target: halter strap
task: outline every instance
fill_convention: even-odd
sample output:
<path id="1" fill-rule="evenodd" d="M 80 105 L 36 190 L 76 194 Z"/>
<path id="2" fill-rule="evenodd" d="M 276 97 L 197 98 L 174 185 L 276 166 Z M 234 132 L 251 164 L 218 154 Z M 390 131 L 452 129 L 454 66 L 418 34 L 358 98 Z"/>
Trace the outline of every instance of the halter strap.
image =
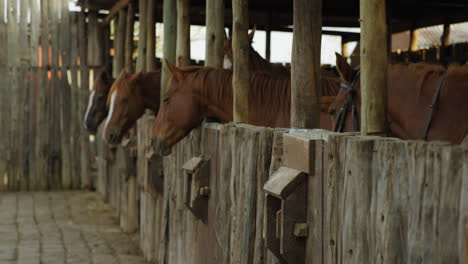
<path id="1" fill-rule="evenodd" d="M 335 125 L 335 132 L 342 132 L 343 130 L 346 117 L 349 108 L 351 105 L 351 111 L 353 123 L 353 127 L 354 131 L 359 131 L 360 127 L 357 110 L 355 96 L 356 98 L 357 83 L 360 78 L 360 71 L 358 71 L 355 76 L 350 86 L 348 83 L 341 82 L 340 85 L 343 89 L 347 89 L 348 91 L 344 106 L 340 111 L 337 121 Z"/>
<path id="2" fill-rule="evenodd" d="M 422 137 L 425 141 L 427 139 L 428 133 L 434 116 L 437 109 L 439 99 L 440 91 L 443 85 L 446 76 L 446 72 L 438 79 L 438 84 L 432 99 L 431 105 L 429 105 L 429 114 L 427 119 L 426 120 L 423 131 L 422 132 Z"/>

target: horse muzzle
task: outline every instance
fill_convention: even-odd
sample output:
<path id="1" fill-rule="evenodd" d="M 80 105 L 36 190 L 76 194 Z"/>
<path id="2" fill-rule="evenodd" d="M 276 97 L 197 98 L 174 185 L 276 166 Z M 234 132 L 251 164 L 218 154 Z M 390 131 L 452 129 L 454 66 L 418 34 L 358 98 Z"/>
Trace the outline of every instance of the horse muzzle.
<path id="1" fill-rule="evenodd" d="M 155 152 L 161 155 L 162 156 L 166 156 L 171 154 L 171 149 L 162 138 L 159 137 L 155 137 L 151 139 L 151 146 Z"/>

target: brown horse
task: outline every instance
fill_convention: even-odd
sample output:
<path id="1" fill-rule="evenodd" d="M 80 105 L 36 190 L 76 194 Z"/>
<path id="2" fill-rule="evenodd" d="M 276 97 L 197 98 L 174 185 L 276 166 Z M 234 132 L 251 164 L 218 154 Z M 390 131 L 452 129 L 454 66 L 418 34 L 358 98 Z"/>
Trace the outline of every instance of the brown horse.
<path id="1" fill-rule="evenodd" d="M 447 70 L 441 66 L 418 63 L 407 65 L 391 65 L 388 70 L 387 98 L 387 118 L 389 122 L 390 134 L 403 139 L 415 139 L 440 140 L 458 144 L 464 139 L 468 132 L 468 66 L 451 66 Z M 344 82 L 350 84 L 358 72 L 350 66 L 341 55 L 337 54 L 337 67 Z M 348 94 L 348 89 L 341 89 L 335 100 L 330 106 L 330 114 L 335 114 L 337 109 L 343 108 Z M 439 98 L 433 115 L 430 119 L 430 106 L 441 81 Z M 345 118 L 344 131 L 353 131 L 352 116 L 348 113 Z M 356 106 L 359 110 L 361 103 L 359 82 L 357 82 L 356 99 Z M 431 120 L 427 136 L 424 130 L 429 119 Z"/>
<path id="2" fill-rule="evenodd" d="M 290 71 L 286 67 L 279 63 L 271 63 L 259 55 L 257 51 L 252 47 L 253 38 L 255 34 L 255 27 L 249 34 L 249 44 L 250 42 L 249 51 L 249 62 L 250 70 L 254 72 L 257 71 L 265 71 L 275 75 L 280 74 L 285 75 L 289 75 Z M 232 39 L 225 35 L 224 46 L 224 56 L 223 69 L 232 69 L 233 65 L 233 61 Z"/>
<path id="3" fill-rule="evenodd" d="M 127 133 L 130 128 L 134 126 L 135 122 L 144 114 L 145 109 L 150 109 L 157 112 L 159 108 L 160 94 L 161 71 L 147 72 L 142 72 L 134 74 L 127 73 L 123 70 L 118 77 L 112 86 L 107 101 L 107 105 L 109 109 L 109 113 L 105 122 L 103 137 L 106 142 L 112 145 L 120 143 L 123 135 Z"/>
<path id="4" fill-rule="evenodd" d="M 97 75 L 94 81 L 92 90 L 89 97 L 89 100 L 83 123 L 85 127 L 91 134 L 95 134 L 100 124 L 105 118 L 107 114 L 106 100 L 110 89 L 114 81 L 110 74 L 105 70 L 101 70 Z"/>
<path id="5" fill-rule="evenodd" d="M 164 155 L 170 154 L 170 148 L 201 123 L 203 118 L 207 117 L 217 119 L 223 122 L 229 122 L 233 120 L 232 72 L 228 70 L 203 67 L 188 67 L 180 69 L 170 63 L 166 62 L 172 74 L 165 97 L 158 113 L 152 132 L 153 140 L 152 144 L 156 151 Z M 249 113 L 249 124 L 271 127 L 290 127 L 290 108 L 291 100 L 289 76 L 279 75 L 273 75 L 263 72 L 252 73 L 250 78 Z M 321 81 L 337 82 L 337 80 L 324 79 Z M 328 115 L 325 108 L 321 115 Z"/>

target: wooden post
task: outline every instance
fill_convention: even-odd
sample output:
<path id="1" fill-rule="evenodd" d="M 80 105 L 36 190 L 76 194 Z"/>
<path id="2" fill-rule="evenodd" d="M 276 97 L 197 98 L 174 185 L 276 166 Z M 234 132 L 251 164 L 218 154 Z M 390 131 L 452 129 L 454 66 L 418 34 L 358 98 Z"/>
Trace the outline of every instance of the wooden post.
<path id="1" fill-rule="evenodd" d="M 176 57 L 176 62 L 177 66 L 190 65 L 190 27 L 189 4 L 189 0 L 177 0 L 177 34 Z"/>
<path id="2" fill-rule="evenodd" d="M 386 9 L 386 0 L 360 0 L 361 28 L 361 97 L 362 104 L 361 109 L 361 135 L 374 134 L 381 134 L 386 132 L 387 78 L 388 57 L 383 55 L 382 50 L 387 50 L 387 32 Z"/>
<path id="3" fill-rule="evenodd" d="M 119 11 L 117 27 L 114 34 L 115 34 L 115 39 L 114 37 L 115 45 L 114 44 L 115 49 L 114 53 L 115 59 L 115 64 L 113 68 L 113 73 L 114 77 L 117 77 L 121 70 L 125 67 L 124 62 L 125 64 L 125 42 L 126 28 L 127 10 L 123 9 Z"/>
<path id="4" fill-rule="evenodd" d="M 271 62 L 271 32 L 270 25 L 268 25 L 266 31 L 266 45 L 265 52 L 266 50 L 265 56 L 267 61 Z"/>
<path id="5" fill-rule="evenodd" d="M 233 38 L 232 42 L 234 62 L 233 69 L 233 116 L 234 122 L 248 123 L 249 119 L 248 115 L 249 111 L 248 102 L 249 104 L 249 81 L 250 77 L 249 60 L 249 44 L 248 33 L 249 25 L 248 18 L 249 20 L 248 0 L 232 0 L 233 16 Z"/>
<path id="6" fill-rule="evenodd" d="M 102 51 L 104 49 L 102 48 L 103 44 L 102 31 L 98 22 L 98 14 L 96 10 L 90 10 L 88 16 L 88 47 L 87 62 L 88 66 L 93 67 L 99 67 L 103 65 L 104 61 L 104 55 Z"/>
<path id="7" fill-rule="evenodd" d="M 342 42 L 342 55 L 344 58 L 348 58 L 350 56 L 348 46 L 348 42 L 345 42 L 343 39 Z"/>
<path id="8" fill-rule="evenodd" d="M 146 71 L 151 71 L 155 70 L 156 66 L 155 53 L 155 42 L 156 38 L 155 31 L 155 0 L 147 0 L 148 2 L 148 7 L 146 21 L 146 34 L 147 32 L 146 39 L 147 43 L 146 46 Z"/>
<path id="9" fill-rule="evenodd" d="M 418 33 L 417 29 L 414 29 L 414 28 L 410 30 L 410 36 L 409 47 L 409 51 L 416 51 L 418 48 Z"/>
<path id="10" fill-rule="evenodd" d="M 223 64 L 224 51 L 223 49 L 225 33 L 224 28 L 224 13 L 225 11 L 224 0 L 206 0 L 206 41 L 205 66 L 215 67 L 218 68 L 222 68 Z"/>
<path id="11" fill-rule="evenodd" d="M 177 27 L 176 0 L 168 0 L 163 2 L 163 12 L 164 34 L 163 57 L 172 63 L 175 63 L 176 55 L 176 49 Z M 163 64 L 162 70 L 161 85 L 161 95 L 165 94 L 166 87 L 170 76 L 170 72 L 166 64 Z M 161 96 L 162 101 L 163 96 Z"/>
<path id="12" fill-rule="evenodd" d="M 450 23 L 444 23 L 443 28 L 443 33 L 441 37 L 441 46 L 444 47 L 449 45 L 450 43 Z"/>
<path id="13" fill-rule="evenodd" d="M 266 52 L 265 54 L 266 60 L 270 62 L 271 60 L 271 33 L 272 15 L 273 17 L 272 11 L 269 11 L 268 14 L 268 21 L 266 27 L 266 46 L 265 50 Z"/>
<path id="14" fill-rule="evenodd" d="M 320 82 L 320 58 L 321 50 L 322 4 L 322 0 L 294 0 L 294 21 L 293 44 L 291 71 L 291 127 L 298 128 L 318 128 L 320 120 L 320 113 L 319 96 L 321 95 Z"/>
<path id="15" fill-rule="evenodd" d="M 138 53 L 137 57 L 136 70 L 137 72 L 144 71 L 146 66 L 146 61 L 145 63 L 146 55 L 146 23 L 145 24 L 146 18 L 146 13 L 148 12 L 141 12 L 141 10 L 147 10 L 147 0 L 139 0 L 139 26 L 138 47 Z"/>
<path id="16" fill-rule="evenodd" d="M 133 62 L 133 45 L 134 23 L 134 14 L 135 16 L 134 8 L 132 3 L 129 3 L 127 13 L 126 29 L 125 42 L 125 68 L 127 72 L 132 72 L 134 71 Z"/>

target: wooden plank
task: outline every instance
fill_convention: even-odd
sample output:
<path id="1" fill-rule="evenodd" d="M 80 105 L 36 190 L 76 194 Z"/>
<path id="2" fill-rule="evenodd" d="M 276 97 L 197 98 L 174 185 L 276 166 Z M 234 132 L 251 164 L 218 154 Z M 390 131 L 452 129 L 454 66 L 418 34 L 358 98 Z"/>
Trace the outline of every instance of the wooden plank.
<path id="1" fill-rule="evenodd" d="M 109 13 L 104 20 L 105 25 L 106 24 L 109 24 L 114 17 L 132 1 L 130 0 L 117 0 L 119 1 L 115 3 L 109 11 Z M 141 10 L 146 10 L 144 9 L 143 9 Z"/>
<path id="2" fill-rule="evenodd" d="M 171 63 L 175 63 L 176 57 L 176 49 L 177 27 L 177 16 L 176 1 L 164 1 L 163 6 L 164 39 L 163 50 L 163 57 Z M 165 62 L 162 67 L 161 86 L 161 95 L 165 94 L 167 84 L 171 75 L 169 70 Z M 161 96 L 161 100 L 165 97 Z"/>
<path id="3" fill-rule="evenodd" d="M 10 128 L 9 121 L 10 117 L 9 113 L 10 105 L 8 96 L 2 96 L 0 99 L 0 132 L 2 136 L 0 139 L 0 150 L 3 154 L 4 158 L 0 159 L 0 191 L 6 191 L 8 183 L 6 181 L 8 177 L 7 174 L 8 161 L 9 157 L 8 149 Z M 4 17 L 5 10 L 8 10 L 4 4 L 0 4 L 0 43 L 4 48 L 0 50 L 0 94 L 9 94 L 8 75 L 8 26 L 6 22 L 6 17 Z"/>
<path id="4" fill-rule="evenodd" d="M 371 245 L 369 239 L 367 227 L 368 209 L 370 206 L 370 192 L 372 184 L 371 166 L 373 146 L 374 141 L 367 139 L 350 139 L 347 143 L 347 153 L 345 169 L 346 173 L 344 176 L 343 195 L 341 201 L 343 207 L 341 208 L 342 226 L 342 241 L 341 256 L 348 263 L 367 263 L 370 258 L 370 253 L 369 249 Z"/>
<path id="5" fill-rule="evenodd" d="M 137 72 L 144 71 L 146 66 L 146 62 L 145 64 L 147 50 L 146 46 L 147 44 L 146 40 L 147 34 L 147 30 L 146 23 L 143 22 L 146 21 L 147 12 L 140 12 L 139 15 L 139 26 L 138 47 L 138 52 L 136 64 L 136 70 Z M 139 10 L 147 10 L 147 1 L 149 0 L 139 0 Z"/>
<path id="6" fill-rule="evenodd" d="M 361 109 L 361 135 L 386 133 L 387 129 L 386 110 L 387 98 L 387 72 L 388 58 L 386 53 L 381 52 L 387 50 L 387 32 L 386 9 L 386 0 L 360 0 L 361 44 L 360 48 L 361 56 L 361 100 L 362 104 Z"/>
<path id="7" fill-rule="evenodd" d="M 176 65 L 180 67 L 181 66 L 185 66 L 190 64 L 190 31 L 189 0 L 177 0 L 177 32 L 176 55 Z"/>
<path id="8" fill-rule="evenodd" d="M 462 175 L 464 175 L 461 190 L 461 198 L 460 213 L 459 234 L 463 234 L 459 241 L 459 254 L 462 258 L 461 263 L 466 263 L 468 260 L 468 177 L 465 176 L 468 175 L 468 146 L 465 145 L 464 153 L 462 157 L 463 168 Z"/>
<path id="9" fill-rule="evenodd" d="M 130 73 L 134 72 L 133 59 L 133 44 L 134 24 L 134 20 L 135 12 L 134 7 L 132 3 L 129 3 L 127 12 L 125 36 L 125 67 L 126 71 Z"/>
<path id="10" fill-rule="evenodd" d="M 61 11 L 60 32 L 60 48 L 61 62 L 66 71 L 70 65 L 71 56 L 70 58 L 71 51 L 71 35 L 70 26 L 71 28 L 70 19 L 70 13 L 68 3 L 70 3 L 66 0 L 61 0 L 61 8 L 60 13 Z"/>
<path id="11" fill-rule="evenodd" d="M 146 23 L 146 66 L 145 68 L 147 72 L 156 70 L 156 46 L 155 48 L 156 42 L 156 26 L 155 19 L 156 0 L 147 0 L 147 7 L 148 7 L 145 20 L 142 20 L 142 24 Z"/>
<path id="12" fill-rule="evenodd" d="M 206 0 L 206 31 L 205 66 L 215 67 L 218 68 L 222 68 L 223 64 L 224 52 L 224 40 L 225 36 L 224 21 L 225 11 L 224 4 L 224 0 Z"/>
<path id="13" fill-rule="evenodd" d="M 293 43 L 293 48 L 291 64 L 291 127 L 296 128 L 315 128 L 319 127 L 320 119 L 320 110 L 319 99 L 321 95 L 320 82 L 320 61 L 321 39 L 322 16 L 321 12 L 322 8 L 322 0 L 299 0 L 294 2 L 294 22 Z"/>

